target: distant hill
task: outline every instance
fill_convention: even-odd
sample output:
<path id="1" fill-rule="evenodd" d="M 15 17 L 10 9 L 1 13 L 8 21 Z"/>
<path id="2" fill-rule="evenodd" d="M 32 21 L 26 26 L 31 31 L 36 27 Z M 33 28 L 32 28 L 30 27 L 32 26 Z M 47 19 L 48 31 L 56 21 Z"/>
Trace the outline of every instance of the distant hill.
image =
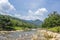
<path id="1" fill-rule="evenodd" d="M 26 20 L 29 22 L 33 24 L 38 25 L 42 24 L 42 21 L 38 19 L 34 20 Z"/>
<path id="2" fill-rule="evenodd" d="M 35 26 L 35 25 L 25 21 L 17 18 L 6 15 L 0 15 L 0 30 L 18 30 L 28 28 L 36 28 L 38 26 Z"/>

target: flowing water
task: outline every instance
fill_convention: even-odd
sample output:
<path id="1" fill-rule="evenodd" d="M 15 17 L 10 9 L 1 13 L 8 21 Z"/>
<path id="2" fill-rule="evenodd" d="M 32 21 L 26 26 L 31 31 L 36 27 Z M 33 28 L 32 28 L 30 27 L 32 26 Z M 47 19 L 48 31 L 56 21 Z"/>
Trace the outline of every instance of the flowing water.
<path id="1" fill-rule="evenodd" d="M 0 40 L 31 40 L 33 34 L 34 35 L 36 32 L 36 30 L 32 30 L 28 31 L 23 31 L 17 32 L 19 31 L 13 32 L 6 33 L 4 34 L 0 34 Z"/>

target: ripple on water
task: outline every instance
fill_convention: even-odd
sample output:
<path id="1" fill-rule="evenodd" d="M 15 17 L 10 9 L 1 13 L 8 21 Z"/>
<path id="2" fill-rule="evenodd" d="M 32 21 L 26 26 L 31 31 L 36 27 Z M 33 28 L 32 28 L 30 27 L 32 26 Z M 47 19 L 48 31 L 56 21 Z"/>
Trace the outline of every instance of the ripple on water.
<path id="1" fill-rule="evenodd" d="M 33 30 L 31 31 L 27 31 L 15 32 L 10 32 L 9 34 L 5 34 L 0 36 L 0 40 L 3 39 L 3 40 L 7 38 L 8 39 L 12 40 L 13 39 L 14 40 L 18 38 L 25 38 L 26 40 L 31 39 L 31 36 L 35 33 L 37 32 Z"/>

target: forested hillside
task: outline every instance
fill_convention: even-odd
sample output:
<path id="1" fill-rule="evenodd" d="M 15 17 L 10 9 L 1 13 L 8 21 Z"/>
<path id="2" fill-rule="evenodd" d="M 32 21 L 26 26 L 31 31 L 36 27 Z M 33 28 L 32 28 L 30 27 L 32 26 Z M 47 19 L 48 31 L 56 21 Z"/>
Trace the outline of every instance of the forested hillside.
<path id="1" fill-rule="evenodd" d="M 17 18 L 6 15 L 0 15 L 0 30 L 16 30 L 25 29 L 29 29 L 27 28 L 31 29 L 29 28 L 34 28 L 37 27 L 33 24 L 29 23 Z"/>
<path id="2" fill-rule="evenodd" d="M 56 32 L 60 32 L 60 14 L 57 12 L 55 11 L 47 16 L 49 17 L 45 19 L 42 25 L 43 28 L 49 28 L 49 30 L 56 31 Z"/>

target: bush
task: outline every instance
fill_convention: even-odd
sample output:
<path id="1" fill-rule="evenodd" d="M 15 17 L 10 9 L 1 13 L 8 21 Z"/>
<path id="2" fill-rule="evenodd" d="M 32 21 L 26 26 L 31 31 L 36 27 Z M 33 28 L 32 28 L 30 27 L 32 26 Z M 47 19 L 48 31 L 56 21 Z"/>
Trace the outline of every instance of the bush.
<path id="1" fill-rule="evenodd" d="M 55 32 L 58 32 L 59 34 L 60 30 L 60 26 L 56 26 L 58 27 L 49 28 L 48 30 Z"/>

